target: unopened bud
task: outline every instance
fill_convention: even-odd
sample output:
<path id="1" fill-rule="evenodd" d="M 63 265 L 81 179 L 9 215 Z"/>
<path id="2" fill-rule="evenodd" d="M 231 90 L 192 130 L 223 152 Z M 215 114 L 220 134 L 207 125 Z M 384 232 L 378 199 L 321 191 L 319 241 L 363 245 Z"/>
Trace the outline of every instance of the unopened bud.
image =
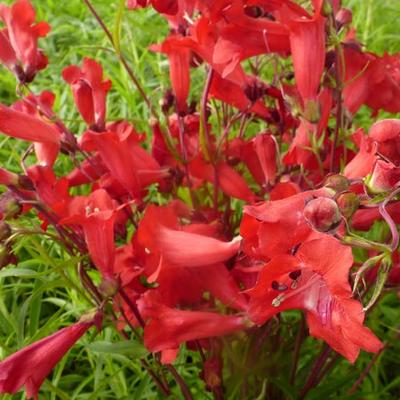
<path id="1" fill-rule="evenodd" d="M 15 197 L 12 192 L 6 192 L 0 196 L 0 215 L 1 213 L 3 219 L 7 219 L 16 217 L 20 214 L 22 210 L 22 206 L 19 202 Z"/>
<path id="2" fill-rule="evenodd" d="M 319 197 L 308 202 L 305 207 L 303 213 L 306 220 L 313 229 L 320 232 L 329 232 L 335 230 L 339 226 L 341 219 L 341 214 L 338 206 L 336 202 L 329 198 L 323 197 Z"/>
<path id="3" fill-rule="evenodd" d="M 306 100 L 304 110 L 302 114 L 304 118 L 308 120 L 309 122 L 314 123 L 318 122 L 320 118 L 320 106 L 318 101 L 316 100 Z"/>
<path id="4" fill-rule="evenodd" d="M 337 13 L 335 17 L 339 29 L 344 26 L 348 25 L 352 23 L 352 14 L 351 10 L 345 8 L 341 8 Z"/>
<path id="5" fill-rule="evenodd" d="M 344 192 L 339 195 L 336 200 L 337 203 L 340 211 L 343 216 L 347 219 L 351 218 L 352 216 L 357 210 L 360 204 L 360 201 L 358 197 L 355 193 L 351 192 Z"/>
<path id="6" fill-rule="evenodd" d="M 342 192 L 347 191 L 350 185 L 349 181 L 345 176 L 338 174 L 334 174 L 327 176 L 324 183 L 324 187 L 331 189 L 337 193 L 341 193 Z"/>
<path id="7" fill-rule="evenodd" d="M 112 297 L 117 293 L 119 288 L 119 284 L 117 280 L 113 278 L 109 277 L 105 278 L 104 277 L 99 287 L 99 289 L 100 293 L 106 297 Z"/>

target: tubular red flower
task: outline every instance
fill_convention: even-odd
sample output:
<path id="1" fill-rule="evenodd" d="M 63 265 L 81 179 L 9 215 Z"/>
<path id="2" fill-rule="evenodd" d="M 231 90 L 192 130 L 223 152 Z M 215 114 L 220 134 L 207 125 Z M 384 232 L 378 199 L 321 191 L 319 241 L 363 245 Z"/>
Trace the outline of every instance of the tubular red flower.
<path id="1" fill-rule="evenodd" d="M 4 64 L 13 69 L 20 81 L 24 82 L 28 82 L 32 81 L 37 72 L 47 66 L 47 59 L 44 55 L 38 48 L 38 38 L 46 36 L 50 30 L 50 26 L 44 22 L 35 23 L 35 12 L 29 0 L 17 0 L 12 6 L 8 7 L 2 4 L 0 6 L 0 18 L 8 28 L 0 33 L 0 45 L 2 45 L 2 50 L 0 50 L 0 59 Z M 21 68 L 17 62 L 23 64 Z"/>
<path id="2" fill-rule="evenodd" d="M 175 230 L 164 227 L 160 227 L 159 229 L 154 231 L 154 234 L 158 249 L 166 261 L 170 262 L 176 265 L 186 267 L 195 267 L 212 264 L 224 261 L 230 258 L 238 252 L 240 245 L 240 240 L 236 239 L 230 242 L 224 242 L 214 238 L 197 234 Z"/>
<path id="3" fill-rule="evenodd" d="M 324 69 L 325 57 L 325 18 L 319 15 L 311 20 L 303 19 L 291 21 L 289 25 L 290 29 L 290 43 L 292 56 L 293 60 L 296 84 L 305 106 L 308 101 L 316 99 L 321 78 Z"/>
<path id="4" fill-rule="evenodd" d="M 81 225 L 84 231 L 86 243 L 88 247 L 89 253 L 96 267 L 97 267 L 103 278 L 111 280 L 114 279 L 114 268 L 113 270 L 115 255 L 114 229 L 117 207 L 106 191 L 102 189 L 98 189 L 86 197 L 82 196 L 74 197 L 69 206 L 69 214 L 59 222 L 60 224 L 77 225 Z"/>
<path id="5" fill-rule="evenodd" d="M 129 134 L 119 134 L 109 131 L 99 133 L 90 131 L 85 133 L 83 147 L 97 150 L 103 163 L 109 170 L 113 178 L 120 182 L 129 193 L 135 197 L 139 196 L 142 189 L 152 183 L 158 182 L 168 175 L 166 170 L 161 169 L 157 161 L 138 144 L 135 136 L 136 132 Z"/>
<path id="6" fill-rule="evenodd" d="M 382 348 L 382 344 L 369 329 L 363 326 L 364 315 L 361 303 L 351 299 L 351 290 L 348 280 L 349 270 L 353 263 L 351 248 L 341 245 L 337 240 L 330 237 L 326 237 L 309 241 L 300 246 L 295 256 L 287 255 L 280 255 L 273 258 L 260 273 L 256 286 L 248 292 L 250 297 L 249 312 L 252 319 L 259 324 L 263 323 L 277 313 L 290 309 L 306 309 L 308 323 L 311 335 L 324 340 L 334 349 L 353 363 L 356 359 L 361 348 L 367 351 L 376 352 Z"/>
<path id="7" fill-rule="evenodd" d="M 145 345 L 150 351 L 155 352 L 171 349 L 178 348 L 181 343 L 193 340 L 222 336 L 230 334 L 244 328 L 244 317 L 236 315 L 226 316 L 210 312 L 190 311 L 174 309 L 160 305 L 153 305 L 151 310 L 143 310 L 144 314 L 151 318 L 149 323 L 145 325 L 144 334 L 144 341 Z"/>
<path id="8" fill-rule="evenodd" d="M 160 46 L 152 46 L 151 49 L 155 51 L 160 51 L 168 56 L 170 68 L 170 78 L 173 90 L 176 97 L 178 111 L 184 114 L 187 110 L 187 100 L 190 88 L 190 60 L 191 52 L 189 48 L 183 45 L 178 35 L 169 35 Z"/>
<path id="9" fill-rule="evenodd" d="M 103 81 L 103 69 L 95 60 L 88 58 L 84 58 L 81 70 L 78 66 L 72 65 L 64 69 L 62 73 L 64 80 L 70 84 L 76 105 L 83 118 L 89 126 L 97 131 L 101 131 L 105 129 L 106 101 L 106 96 L 111 87 L 111 81 L 107 80 Z"/>
<path id="10" fill-rule="evenodd" d="M 40 387 L 53 368 L 68 351 L 86 332 L 91 327 L 96 323 L 94 320 L 87 322 L 80 322 L 65 328 L 22 349 L 0 362 L 0 392 L 5 393 L 14 394 L 25 385 L 28 398 L 34 398 L 38 400 L 38 394 Z"/>
<path id="11" fill-rule="evenodd" d="M 55 125 L 44 121 L 37 116 L 33 115 L 10 108 L 0 104 L 0 132 L 12 137 L 34 142 L 36 154 L 41 164 L 48 165 L 53 165 L 59 151 L 61 136 L 60 132 Z"/>

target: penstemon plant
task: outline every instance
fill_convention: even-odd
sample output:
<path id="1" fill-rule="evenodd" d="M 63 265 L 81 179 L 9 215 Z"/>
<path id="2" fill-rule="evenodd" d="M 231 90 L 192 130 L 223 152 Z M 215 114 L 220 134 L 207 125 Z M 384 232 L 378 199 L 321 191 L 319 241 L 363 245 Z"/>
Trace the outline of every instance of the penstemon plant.
<path id="1" fill-rule="evenodd" d="M 158 104 L 145 90 L 121 47 L 118 30 L 112 32 L 96 9 L 95 1 L 82 0 L 111 44 L 116 62 L 120 63 L 140 95 L 148 116 L 147 135 L 139 132 L 128 120 L 109 121 L 105 104 L 113 82 L 105 76 L 100 61 L 85 57 L 79 65 L 65 66 L 61 74 L 85 126 L 84 132 L 73 131 L 54 109 L 55 96 L 49 91 L 35 92 L 31 84 L 49 62 L 38 43 L 50 32 L 50 24 L 36 21 L 35 10 L 29 0 L 17 0 L 11 5 L 0 4 L 0 63 L 15 75 L 18 101 L 11 105 L 0 104 L 0 133 L 29 143 L 20 158 L 20 173 L 1 168 L 0 229 L 0 267 L 12 270 L 18 263 L 14 249 L 25 235 L 39 235 L 59 248 L 59 257 L 73 260 L 74 271 L 58 271 L 88 307 L 80 319 L 6 357 L 0 364 L 0 392 L 14 394 L 25 386 L 27 397 L 38 399 L 41 386 L 57 363 L 88 330 L 94 345 L 105 329 L 112 329 L 120 342 L 144 344 L 145 349 L 136 362 L 149 374 L 160 397 L 235 399 L 304 399 L 321 384 L 341 357 L 354 364 L 361 350 L 372 353 L 369 364 L 343 392 L 350 398 L 359 388 L 388 342 L 375 334 L 363 321 L 385 292 L 400 285 L 399 243 L 400 169 L 400 119 L 372 120 L 381 111 L 400 113 L 400 56 L 385 54 L 381 56 L 365 51 L 352 26 L 352 12 L 336 0 L 291 1 L 287 0 L 127 0 L 126 7 L 134 14 L 139 8 L 152 7 L 169 25 L 166 39 L 149 47 L 168 61 L 170 86 Z M 194 358 L 201 369 L 202 391 L 194 390 L 174 364 L 184 346 L 187 350 L 183 367 L 191 368 Z M 367 106 L 372 113 L 367 133 L 354 122 L 362 106 Z M 202 84 L 190 86 L 194 69 Z M 120 19 L 126 2 L 120 2 Z M 318 341 L 325 342 L 318 353 Z"/>

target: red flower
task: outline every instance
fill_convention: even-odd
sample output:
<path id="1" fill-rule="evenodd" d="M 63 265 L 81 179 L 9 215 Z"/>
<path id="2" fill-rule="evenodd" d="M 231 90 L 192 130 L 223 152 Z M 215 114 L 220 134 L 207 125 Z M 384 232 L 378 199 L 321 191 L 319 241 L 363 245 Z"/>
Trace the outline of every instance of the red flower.
<path id="1" fill-rule="evenodd" d="M 162 44 L 158 46 L 156 45 L 151 46 L 152 51 L 160 51 L 168 56 L 170 69 L 170 78 L 173 90 L 176 97 L 178 111 L 184 114 L 187 110 L 187 99 L 189 94 L 190 84 L 190 66 L 191 52 L 188 47 L 182 45 L 181 38 L 180 36 L 171 34 L 170 36 L 166 38 Z"/>
<path id="2" fill-rule="evenodd" d="M 264 118 L 270 118 L 271 113 L 268 107 L 267 108 L 261 99 L 259 99 L 253 102 L 246 96 L 243 85 L 240 85 L 240 82 L 235 83 L 230 80 L 222 78 L 218 73 L 214 73 L 209 92 L 209 96 L 215 98 L 235 107 L 242 111 L 247 111 L 252 112 Z M 245 77 L 245 81 L 250 80 L 250 77 Z"/>
<path id="3" fill-rule="evenodd" d="M 189 163 L 189 168 L 190 174 L 196 178 L 204 180 L 215 185 L 217 179 L 221 190 L 229 196 L 244 200 L 244 201 L 251 202 L 255 200 L 255 196 L 248 186 L 244 178 L 230 166 L 224 162 L 219 162 L 216 167 L 216 172 L 212 165 L 206 162 L 202 158 L 198 157 Z M 218 179 L 216 176 L 217 173 Z"/>
<path id="4" fill-rule="evenodd" d="M 83 321 L 62 329 L 52 335 L 33 343 L 10 356 L 0 363 L 0 392 L 5 393 L 14 394 L 25 385 L 28 398 L 34 398 L 38 400 L 38 394 L 40 387 L 53 368 L 68 351 L 86 332 L 91 327 L 97 323 L 96 318 L 89 321 Z"/>
<path id="5" fill-rule="evenodd" d="M 42 164 L 51 166 L 54 162 L 59 150 L 61 137 L 60 132 L 57 127 L 49 122 L 47 122 L 38 115 L 30 115 L 29 113 L 10 108 L 0 104 L 0 132 L 12 137 L 34 142 L 37 156 L 39 160 Z M 17 104 L 14 108 L 21 108 Z"/>
<path id="6" fill-rule="evenodd" d="M 382 348 L 382 344 L 369 329 L 363 326 L 364 315 L 361 303 L 351 299 L 352 294 L 348 279 L 349 271 L 353 263 L 351 248 L 343 246 L 336 240 L 330 237 L 325 237 L 304 243 L 298 250 L 295 256 L 287 255 L 280 255 L 273 258 L 262 270 L 256 285 L 249 293 L 250 297 L 249 312 L 250 316 L 256 323 L 261 324 L 279 312 L 290 309 L 302 309 L 306 311 L 307 320 L 311 335 L 324 340 L 335 350 L 344 356 L 351 362 L 355 361 L 361 348 L 371 352 L 377 352 Z"/>
<path id="7" fill-rule="evenodd" d="M 47 59 L 44 55 L 38 48 L 38 38 L 46 36 L 50 30 L 50 26 L 44 22 L 35 23 L 35 12 L 31 4 L 28 0 L 17 0 L 12 6 L 8 7 L 2 3 L 0 6 L 0 18 L 7 27 L 0 31 L 0 61 L 12 70 L 21 82 L 31 82 L 38 71 L 47 66 Z"/>
<path id="8" fill-rule="evenodd" d="M 116 179 L 132 196 L 138 197 L 142 189 L 152 183 L 158 182 L 169 174 L 166 170 L 162 170 L 156 160 L 139 145 L 136 132 L 128 130 L 118 133 L 110 131 L 100 132 L 89 131 L 85 133 L 82 142 L 82 148 L 86 150 L 97 150 L 100 156 L 102 163 L 107 167 L 111 174 L 112 178 Z"/>
<path id="9" fill-rule="evenodd" d="M 298 90 L 304 102 L 304 105 L 307 110 L 307 103 L 316 99 L 321 78 L 324 69 L 325 59 L 325 18 L 317 14 L 313 19 L 309 19 L 303 18 L 290 21 L 289 25 L 290 31 L 290 43 L 295 75 L 296 83 Z"/>
<path id="10" fill-rule="evenodd" d="M 398 166 L 400 165 L 400 119 L 385 119 L 377 122 L 373 124 L 370 128 L 369 133 L 369 137 L 373 140 L 377 142 L 377 149 L 378 153 L 382 155 L 389 160 Z"/>
<path id="11" fill-rule="evenodd" d="M 382 193 L 387 192 L 392 190 L 399 184 L 400 180 L 400 167 L 396 167 L 393 163 L 382 160 L 377 160 L 370 177 L 367 182 L 368 187 L 372 193 Z"/>
<path id="12" fill-rule="evenodd" d="M 3 168 L 0 168 L 0 184 L 10 186 L 8 185 L 12 185 L 17 186 L 19 182 L 19 178 L 18 175 L 11 172 Z"/>
<path id="13" fill-rule="evenodd" d="M 68 191 L 69 187 L 67 179 L 63 177 L 61 179 L 57 179 L 52 169 L 47 166 L 40 166 L 36 165 L 29 168 L 28 171 L 28 175 L 34 185 L 36 193 L 40 200 L 48 207 L 60 217 L 65 216 L 71 198 Z"/>
<path id="14" fill-rule="evenodd" d="M 118 208 L 105 190 L 99 189 L 86 196 L 79 196 L 72 199 L 69 206 L 69 215 L 61 220 L 59 224 L 81 225 L 84 231 L 86 243 L 93 262 L 100 272 L 103 278 L 107 280 L 113 280 L 114 270 L 113 270 L 115 255 L 114 230 L 114 224 Z"/>
<path id="15" fill-rule="evenodd" d="M 359 150 L 355 157 L 347 164 L 344 170 L 344 175 L 348 178 L 362 178 L 370 173 L 375 163 L 377 158 L 376 153 L 377 146 L 376 142 L 369 137 L 365 135 L 363 130 L 359 128 L 353 135 L 353 140 L 356 144 Z"/>
<path id="16" fill-rule="evenodd" d="M 145 215 L 141 221 L 138 230 L 138 242 L 145 248 L 148 255 L 154 259 L 152 266 L 157 266 L 157 271 L 151 270 L 151 274 L 150 280 L 155 281 L 163 267 L 200 267 L 208 265 L 213 265 L 227 260 L 234 256 L 238 251 L 240 247 L 240 240 L 237 238 L 229 242 L 223 241 L 215 238 L 216 234 L 211 225 L 203 224 L 196 224 L 182 225 L 178 224 L 178 216 L 173 210 L 171 206 L 165 207 L 160 207 L 148 206 Z"/>
<path id="17" fill-rule="evenodd" d="M 277 254 L 288 253 L 305 240 L 309 240 L 312 234 L 315 234 L 305 219 L 303 212 L 307 201 L 311 200 L 316 196 L 330 197 L 329 192 L 324 189 L 304 192 L 291 196 L 281 200 L 269 201 L 252 206 L 245 206 L 244 211 L 244 215 L 240 227 L 240 233 L 244 240 L 243 245 L 244 249 L 249 255 L 264 259 L 268 259 Z"/>
<path id="18" fill-rule="evenodd" d="M 178 310 L 158 304 L 146 304 L 145 299 L 141 305 L 140 311 L 145 318 L 151 320 L 146 325 L 144 329 L 144 341 L 145 345 L 151 352 L 155 352 L 178 348 L 181 343 L 193 340 L 223 336 L 237 331 L 243 329 L 244 325 L 244 316 L 234 315 L 227 316 L 211 312 Z"/>
<path id="19" fill-rule="evenodd" d="M 101 131 L 105 129 L 106 101 L 106 96 L 111 87 L 111 81 L 107 80 L 103 81 L 103 70 L 100 64 L 89 58 L 84 58 L 81 70 L 78 66 L 73 65 L 64 69 L 62 73 L 64 80 L 70 84 L 76 105 L 83 118 L 91 128 L 97 131 Z"/>

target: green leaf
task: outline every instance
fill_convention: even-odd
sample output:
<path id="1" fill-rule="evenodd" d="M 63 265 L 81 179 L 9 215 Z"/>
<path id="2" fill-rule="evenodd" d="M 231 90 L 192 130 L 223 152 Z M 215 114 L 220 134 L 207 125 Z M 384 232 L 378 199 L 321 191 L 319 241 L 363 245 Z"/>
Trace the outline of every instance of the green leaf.
<path id="1" fill-rule="evenodd" d="M 145 356 L 149 353 L 142 344 L 134 341 L 118 342 L 113 343 L 106 341 L 97 341 L 87 346 L 89 350 L 99 353 L 115 354 L 126 355 L 132 358 L 140 358 Z"/>

